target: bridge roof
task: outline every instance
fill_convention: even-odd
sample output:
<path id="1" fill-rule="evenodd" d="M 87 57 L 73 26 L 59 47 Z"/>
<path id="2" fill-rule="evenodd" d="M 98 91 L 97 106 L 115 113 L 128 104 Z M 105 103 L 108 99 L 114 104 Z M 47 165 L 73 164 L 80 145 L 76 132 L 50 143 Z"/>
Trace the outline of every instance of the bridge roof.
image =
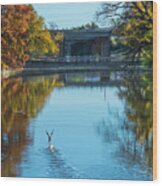
<path id="1" fill-rule="evenodd" d="M 111 28 L 106 28 L 108 29 L 99 29 L 83 30 L 50 30 L 51 33 L 63 32 L 64 34 L 64 36 L 65 40 L 72 41 L 84 40 L 88 40 L 99 37 L 101 38 L 102 37 L 104 38 L 109 36 L 112 30 Z"/>

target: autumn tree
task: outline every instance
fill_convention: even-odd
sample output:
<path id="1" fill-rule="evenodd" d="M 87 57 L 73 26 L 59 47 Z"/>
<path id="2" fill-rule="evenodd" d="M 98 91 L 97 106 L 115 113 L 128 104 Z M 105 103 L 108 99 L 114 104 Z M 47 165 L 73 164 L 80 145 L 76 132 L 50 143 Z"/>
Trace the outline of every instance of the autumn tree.
<path id="1" fill-rule="evenodd" d="M 2 28 L 1 32 L 2 56 L 2 68 L 4 68 L 8 67 L 13 68 L 22 67 L 27 60 L 34 54 L 36 55 L 42 54 L 46 54 L 46 55 L 50 54 L 57 55 L 59 52 L 59 44 L 62 38 L 62 37 L 59 38 L 60 40 L 56 42 L 52 39 L 51 35 L 47 29 L 46 27 L 45 29 L 43 18 L 38 16 L 31 5 L 3 5 L 1 8 Z"/>
<path id="2" fill-rule="evenodd" d="M 149 1 L 142 1 L 138 2 L 125 2 L 103 3 L 101 11 L 97 12 L 97 17 L 99 21 L 104 20 L 110 26 L 114 28 L 113 31 L 118 36 L 118 43 L 120 43 L 129 48 L 128 54 L 129 53 L 133 54 L 132 55 L 133 61 L 138 58 L 139 58 L 147 65 L 152 66 L 152 60 L 153 38 L 153 2 Z"/>

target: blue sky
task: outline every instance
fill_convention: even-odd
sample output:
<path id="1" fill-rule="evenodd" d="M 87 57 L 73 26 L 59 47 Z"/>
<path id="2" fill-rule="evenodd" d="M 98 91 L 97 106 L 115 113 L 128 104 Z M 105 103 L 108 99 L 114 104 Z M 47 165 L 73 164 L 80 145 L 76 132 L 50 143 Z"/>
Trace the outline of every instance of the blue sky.
<path id="1" fill-rule="evenodd" d="M 53 22 L 57 24 L 58 26 L 58 28 L 69 28 L 79 26 L 88 23 L 92 21 L 95 21 L 95 12 L 100 9 L 101 3 L 101 2 L 91 2 L 87 3 L 63 3 L 43 4 L 33 4 L 34 9 L 35 9 L 40 16 L 44 17 L 45 22 L 48 27 L 48 22 Z"/>

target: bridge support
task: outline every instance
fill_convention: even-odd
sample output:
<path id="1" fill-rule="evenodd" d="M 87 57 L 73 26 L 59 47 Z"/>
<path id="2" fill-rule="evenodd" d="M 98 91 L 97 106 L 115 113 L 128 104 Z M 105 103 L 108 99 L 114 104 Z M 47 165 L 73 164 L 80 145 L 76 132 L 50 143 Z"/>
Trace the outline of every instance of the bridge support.
<path id="1" fill-rule="evenodd" d="M 104 38 L 102 42 L 102 50 L 101 48 L 102 55 L 101 56 L 105 57 L 109 57 L 110 55 L 110 38 L 108 37 L 106 38 Z"/>

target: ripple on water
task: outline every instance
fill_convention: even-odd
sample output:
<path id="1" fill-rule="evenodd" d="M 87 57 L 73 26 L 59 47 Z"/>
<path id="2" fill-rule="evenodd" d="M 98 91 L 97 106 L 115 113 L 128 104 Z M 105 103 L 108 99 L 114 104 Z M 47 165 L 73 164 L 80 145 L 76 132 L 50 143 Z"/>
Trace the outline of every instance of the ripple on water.
<path id="1" fill-rule="evenodd" d="M 52 152 L 47 149 L 45 149 L 46 151 L 46 155 L 48 155 L 49 160 L 50 160 L 47 171 L 46 172 L 47 177 L 64 178 L 81 178 L 81 176 L 79 170 L 74 166 L 67 162 L 65 157 L 62 153 L 61 155 L 60 151 L 57 149 L 56 148 L 54 152 Z"/>

